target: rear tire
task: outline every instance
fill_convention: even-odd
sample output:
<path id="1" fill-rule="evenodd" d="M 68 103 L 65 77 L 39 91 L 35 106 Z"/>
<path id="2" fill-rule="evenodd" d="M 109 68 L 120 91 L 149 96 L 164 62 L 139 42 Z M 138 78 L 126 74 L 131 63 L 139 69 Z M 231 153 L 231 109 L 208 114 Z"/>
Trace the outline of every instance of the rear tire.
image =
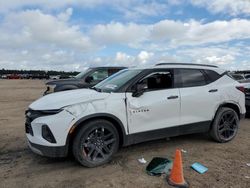
<path id="1" fill-rule="evenodd" d="M 119 147 L 119 135 L 116 129 L 112 123 L 106 120 L 99 119 L 101 120 L 94 120 L 86 123 L 80 130 L 77 134 L 73 142 L 73 154 L 76 160 L 82 165 L 88 167 L 94 167 L 102 165 L 106 163 L 111 160 L 112 156 L 116 153 Z"/>
<path id="2" fill-rule="evenodd" d="M 221 107 L 216 114 L 216 115 L 212 124 L 212 126 L 210 132 L 211 137 L 216 141 L 222 143 L 228 142 L 232 140 L 237 135 L 239 124 L 239 118 L 237 114 L 233 109 L 225 107 Z"/>

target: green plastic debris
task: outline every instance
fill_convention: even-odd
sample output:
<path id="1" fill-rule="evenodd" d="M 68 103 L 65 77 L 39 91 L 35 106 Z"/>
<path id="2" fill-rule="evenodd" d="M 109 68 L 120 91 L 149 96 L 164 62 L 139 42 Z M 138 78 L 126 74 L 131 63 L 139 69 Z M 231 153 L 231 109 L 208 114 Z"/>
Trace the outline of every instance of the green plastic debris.
<path id="1" fill-rule="evenodd" d="M 148 175 L 155 176 L 161 176 L 161 174 L 166 173 L 164 174 L 169 175 L 171 168 L 172 170 L 172 165 L 173 165 L 171 160 L 170 160 L 166 158 L 157 157 L 153 158 L 151 162 L 150 162 L 146 168 L 146 171 Z"/>

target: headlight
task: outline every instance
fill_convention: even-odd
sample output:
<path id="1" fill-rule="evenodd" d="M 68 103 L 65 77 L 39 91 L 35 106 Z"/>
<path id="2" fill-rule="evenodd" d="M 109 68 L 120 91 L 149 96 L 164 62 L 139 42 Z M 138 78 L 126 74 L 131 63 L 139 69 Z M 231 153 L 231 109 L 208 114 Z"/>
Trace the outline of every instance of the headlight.
<path id="1" fill-rule="evenodd" d="M 76 117 L 77 117 L 83 113 L 87 108 L 88 104 L 84 103 L 80 103 L 80 104 L 71 105 L 64 108 L 64 110 L 65 110 Z"/>
<path id="2" fill-rule="evenodd" d="M 55 91 L 54 90 L 56 86 L 57 85 L 47 85 L 47 93 L 51 93 Z"/>

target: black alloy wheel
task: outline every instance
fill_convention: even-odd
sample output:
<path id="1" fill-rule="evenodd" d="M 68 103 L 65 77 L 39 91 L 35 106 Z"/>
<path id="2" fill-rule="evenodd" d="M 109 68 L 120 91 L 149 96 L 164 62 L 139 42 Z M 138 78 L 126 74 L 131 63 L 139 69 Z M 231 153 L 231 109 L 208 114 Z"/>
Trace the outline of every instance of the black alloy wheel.
<path id="1" fill-rule="evenodd" d="M 119 135 L 116 129 L 113 125 L 113 124 L 108 121 L 104 120 L 95 120 L 90 122 L 89 122 L 85 125 L 82 128 L 75 138 L 73 145 L 73 153 L 76 159 L 83 165 L 89 167 L 93 167 L 101 165 L 109 161 L 113 155 L 113 154 L 117 152 L 119 145 Z"/>
<path id="2" fill-rule="evenodd" d="M 220 119 L 220 121 L 218 127 L 219 136 L 223 139 L 226 140 L 230 140 L 236 135 L 238 128 L 238 119 L 234 112 L 232 111 L 227 111 L 223 113 Z"/>
<path id="3" fill-rule="evenodd" d="M 214 140 L 215 140 L 222 143 L 227 142 L 233 139 L 237 134 L 239 126 L 239 118 L 237 114 L 233 109 L 225 107 L 219 109 L 216 115 L 210 131 L 210 134 Z"/>

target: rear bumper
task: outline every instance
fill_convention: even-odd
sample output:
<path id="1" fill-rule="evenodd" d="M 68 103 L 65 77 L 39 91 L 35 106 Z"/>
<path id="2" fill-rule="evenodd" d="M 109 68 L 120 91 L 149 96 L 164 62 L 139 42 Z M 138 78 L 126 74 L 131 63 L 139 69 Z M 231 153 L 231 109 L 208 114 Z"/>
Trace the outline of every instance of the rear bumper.
<path id="1" fill-rule="evenodd" d="M 42 156 L 51 157 L 53 158 L 58 157 L 66 157 L 68 153 L 68 147 L 66 146 L 46 146 L 35 144 L 29 141 L 28 140 L 28 145 L 29 147 L 33 152 Z"/>

